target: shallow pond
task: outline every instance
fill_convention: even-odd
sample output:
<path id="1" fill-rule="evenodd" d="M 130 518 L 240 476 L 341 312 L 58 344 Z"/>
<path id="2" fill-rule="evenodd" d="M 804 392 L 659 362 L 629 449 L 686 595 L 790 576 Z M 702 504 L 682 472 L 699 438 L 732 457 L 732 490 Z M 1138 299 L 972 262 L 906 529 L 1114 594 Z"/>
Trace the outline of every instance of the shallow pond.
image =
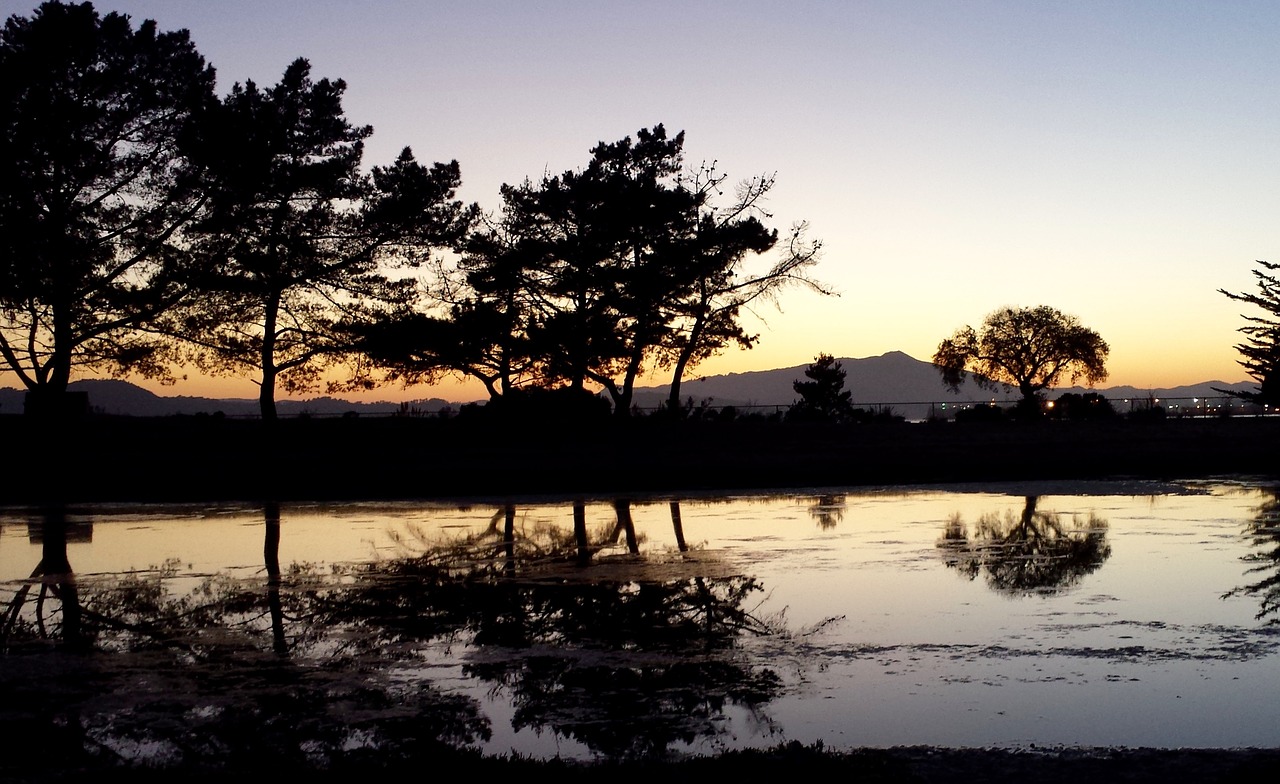
<path id="1" fill-rule="evenodd" d="M 868 489 L 700 497 L 320 505 L 106 506 L 0 510 L 0 596 L 4 610 L 0 664 L 0 727 L 61 733 L 99 753 L 158 763 L 271 751 L 318 763 L 360 749 L 403 754 L 437 742 L 545 757 L 621 757 L 818 741 L 835 748 L 904 745 L 989 746 L 1046 745 L 1196 747 L 1280 746 L 1280 627 L 1272 626 L 1280 594 L 1280 502 L 1272 486 L 1243 479 L 1187 483 L 1104 482 Z"/>

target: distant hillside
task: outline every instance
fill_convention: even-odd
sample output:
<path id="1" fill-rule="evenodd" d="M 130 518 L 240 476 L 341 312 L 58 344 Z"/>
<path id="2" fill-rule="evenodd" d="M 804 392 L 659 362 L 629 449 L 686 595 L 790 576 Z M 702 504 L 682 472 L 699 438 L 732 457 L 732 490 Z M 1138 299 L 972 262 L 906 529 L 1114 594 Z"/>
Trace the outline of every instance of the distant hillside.
<path id="1" fill-rule="evenodd" d="M 89 379 L 73 382 L 68 389 L 88 393 L 91 409 L 102 414 L 130 416 L 160 416 L 210 414 L 221 413 L 227 416 L 258 416 L 259 404 L 255 399 L 219 399 L 189 396 L 161 396 L 126 381 Z M 319 397 L 302 401 L 292 400 L 278 400 L 277 407 L 281 416 L 296 416 L 304 413 L 319 416 L 339 416 L 350 412 L 369 415 L 388 415 L 401 409 L 401 403 L 383 401 L 370 403 L 353 402 L 329 397 Z M 22 413 L 24 392 L 19 389 L 0 389 L 0 414 Z M 434 412 L 447 407 L 457 408 L 459 404 L 435 398 L 405 403 L 408 408 L 426 412 Z"/>
<path id="2" fill-rule="evenodd" d="M 875 357 L 838 359 L 846 373 L 846 389 L 851 391 L 854 403 L 864 408 L 891 404 L 898 413 L 914 418 L 927 415 L 929 402 L 982 399 L 985 394 L 971 383 L 962 384 L 960 396 L 947 390 L 934 364 L 917 360 L 902 352 L 894 351 Z M 803 379 L 808 364 L 786 368 L 715 376 L 682 383 L 682 396 L 697 403 L 709 399 L 713 405 L 756 406 L 789 406 L 796 398 L 792 382 Z M 669 385 L 638 389 L 635 396 L 638 405 L 644 408 L 654 407 L 665 401 L 669 392 Z M 906 403 L 923 403 L 927 405 L 907 407 Z"/>
<path id="3" fill-rule="evenodd" d="M 929 362 L 918 360 L 900 351 L 894 351 L 875 357 L 838 359 L 846 373 L 846 385 L 856 406 L 866 408 L 889 406 L 897 413 L 911 419 L 929 417 L 931 402 L 952 404 L 1018 397 L 1016 390 L 991 392 L 967 381 L 954 393 L 943 382 L 936 366 Z M 714 406 L 789 406 L 796 398 L 792 383 L 803 378 L 807 363 L 789 368 L 714 376 L 682 383 L 682 396 L 697 403 L 707 400 Z M 1215 389 L 1247 390 L 1253 387 L 1249 384 L 1208 381 L 1194 385 L 1148 390 L 1128 386 L 1092 389 L 1077 387 L 1055 389 L 1049 394 L 1099 392 L 1111 400 L 1164 398 L 1222 397 Z M 670 385 L 637 389 L 636 404 L 643 408 L 653 408 L 665 402 Z"/>
<path id="4" fill-rule="evenodd" d="M 935 365 L 896 351 L 873 357 L 840 359 L 855 406 L 866 408 L 889 406 L 894 412 L 913 420 L 930 416 L 932 404 L 958 404 L 1016 397 L 1016 391 L 992 393 L 968 382 L 955 394 L 944 385 Z M 229 416 L 256 416 L 259 408 L 256 399 L 217 399 L 183 396 L 160 396 L 122 380 L 85 380 L 72 383 L 71 389 L 88 392 L 92 409 L 113 415 L 156 416 L 222 413 Z M 792 384 L 803 377 L 807 364 L 792 367 L 707 377 L 682 384 L 682 395 L 696 404 L 707 400 L 713 406 L 787 407 L 796 399 Z M 1207 381 L 1198 384 L 1162 389 L 1142 389 L 1126 386 L 1091 390 L 1080 387 L 1055 389 L 1049 394 L 1100 392 L 1120 407 L 1124 400 L 1223 397 L 1216 389 L 1251 390 L 1253 384 Z M 323 417 L 347 414 L 387 415 L 402 407 L 395 402 L 357 403 L 324 396 L 304 401 L 281 400 L 277 406 L 281 416 L 295 416 L 303 412 Z M 642 409 L 655 409 L 667 400 L 668 385 L 637 388 L 634 403 Z M 0 388 L 0 414 L 22 413 L 23 391 Z M 407 403 L 410 408 L 431 412 L 460 404 L 435 398 Z"/>

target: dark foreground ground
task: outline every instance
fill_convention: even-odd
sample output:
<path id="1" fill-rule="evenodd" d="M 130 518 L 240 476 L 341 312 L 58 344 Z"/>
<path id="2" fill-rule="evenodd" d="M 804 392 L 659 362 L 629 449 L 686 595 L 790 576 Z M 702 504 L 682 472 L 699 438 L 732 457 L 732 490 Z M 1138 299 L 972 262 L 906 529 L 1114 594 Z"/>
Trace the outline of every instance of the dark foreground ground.
<path id="1" fill-rule="evenodd" d="M 388 766 L 376 759 L 358 759 L 323 771 L 284 769 L 267 759 L 254 766 L 215 770 L 97 767 L 22 769 L 0 766 L 0 776 L 12 784 L 127 780 L 133 784 L 185 782 L 224 782 L 241 776 L 248 780 L 303 780 L 315 784 L 374 780 L 428 780 L 442 776 L 480 780 L 576 782 L 720 782 L 738 784 L 747 782 L 824 781 L 848 783 L 925 782 L 932 784 L 982 784 L 986 782 L 1033 782 L 1037 784 L 1090 784 L 1094 782 L 1195 782 L 1199 783 L 1273 781 L 1280 768 L 1280 750 L 1039 749 L 1003 750 L 908 747 L 836 753 L 795 744 L 763 751 L 731 752 L 718 756 L 677 761 L 586 764 L 487 758 L 448 754 Z"/>
<path id="2" fill-rule="evenodd" d="M 131 419 L 98 418 L 56 427 L 18 417 L 0 417 L 0 504 L 86 501 L 302 500 L 534 495 L 583 495 L 949 482 L 1132 477 L 1175 479 L 1243 473 L 1269 478 L 1279 475 L 1280 419 L 1243 419 L 1087 422 L 882 424 L 839 427 L 761 422 L 638 422 L 561 425 L 528 422 L 518 425 L 420 419 L 289 420 L 269 429 L 259 422 L 209 418 Z M 365 780 L 370 774 L 403 777 L 450 771 L 557 781 L 776 781 L 784 777 L 861 782 L 966 782 L 1198 781 L 1203 782 L 1274 781 L 1280 769 L 1280 750 L 1027 749 L 1023 750 L 909 748 L 860 750 L 844 754 L 793 745 L 768 751 L 727 753 L 713 758 L 585 765 L 480 758 L 441 750 L 398 762 L 354 758 L 329 769 L 304 772 L 311 782 Z M 102 781 L 125 773 L 130 781 L 222 781 L 236 775 L 270 776 L 301 772 L 274 770 L 271 760 L 248 761 L 234 770 L 123 770 L 107 759 L 87 764 L 54 754 L 23 754 L 7 744 L 0 756 L 0 781 Z"/>
<path id="3" fill-rule="evenodd" d="M 261 422 L 204 417 L 147 419 L 96 418 L 58 427 L 18 417 L 0 417 L 0 504 L 57 501 L 106 501 L 402 499 L 466 496 L 576 495 L 918 483 L 1126 477 L 1178 479 L 1223 474 L 1273 475 L 1280 469 L 1280 418 L 1249 418 L 1087 422 L 876 424 L 837 426 L 756 421 L 713 422 L 611 421 L 567 425 L 403 418 L 283 420 L 270 429 Z"/>

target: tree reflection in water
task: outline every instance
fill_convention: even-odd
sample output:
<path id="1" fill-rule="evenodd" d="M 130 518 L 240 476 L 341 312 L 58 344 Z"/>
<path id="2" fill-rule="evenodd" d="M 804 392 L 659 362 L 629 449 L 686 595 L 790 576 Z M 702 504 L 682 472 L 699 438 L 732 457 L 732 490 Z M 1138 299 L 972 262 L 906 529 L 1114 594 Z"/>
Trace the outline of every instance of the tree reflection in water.
<path id="1" fill-rule="evenodd" d="M 1027 496 L 1020 517 L 1008 512 L 1002 517 L 995 514 L 982 515 L 971 530 L 957 515 L 949 521 L 938 544 L 944 555 L 946 565 L 973 579 L 983 573 L 989 586 L 999 592 L 1012 595 L 1053 594 L 1076 585 L 1083 577 L 1097 570 L 1112 553 L 1106 540 L 1107 522 L 1092 514 L 1083 522 L 1074 516 L 1068 526 L 1057 513 L 1037 510 L 1038 496 Z"/>
<path id="2" fill-rule="evenodd" d="M 34 579 L 19 588 L 8 603 L 3 630 L 4 663 L 0 679 L 0 733 L 24 754 L 5 758 L 0 777 L 27 764 L 37 770 L 54 754 L 60 767 L 118 762 L 150 764 L 310 766 L 377 753 L 379 760 L 470 744 L 492 735 L 476 700 L 439 691 L 429 684 L 395 685 L 378 657 L 363 657 L 342 645 L 343 630 L 322 627 L 314 596 L 330 578 L 309 567 L 278 568 L 279 508 L 269 503 L 264 511 L 264 563 L 268 579 L 239 579 L 224 573 L 203 578 L 193 590 L 176 594 L 170 587 L 182 578 L 174 561 L 143 571 L 74 580 L 66 550 L 68 516 L 58 509 L 47 511 L 37 527 L 43 537 L 42 558 Z M 60 653 L 73 644 L 79 654 L 71 658 Z M 39 597 L 29 596 L 39 578 Z"/>
<path id="3" fill-rule="evenodd" d="M 61 505 L 47 509 L 41 516 L 30 519 L 27 524 L 29 540 L 41 543 L 41 559 L 36 565 L 28 581 L 19 588 L 8 604 L 0 630 L 0 649 L 7 651 L 10 641 L 25 637 L 57 642 L 69 649 L 80 649 L 87 644 L 77 581 L 67 554 L 68 541 L 89 541 L 92 536 L 92 522 L 73 518 Z M 32 590 L 37 584 L 36 595 L 31 597 Z"/>
<path id="4" fill-rule="evenodd" d="M 823 530 L 829 530 L 834 528 L 843 520 L 846 508 L 846 494 L 827 494 L 813 497 L 809 506 L 809 514 L 816 520 L 819 527 Z"/>
<path id="5" fill-rule="evenodd" d="M 1280 624 L 1280 618 L 1276 617 L 1280 612 L 1280 488 L 1269 490 L 1270 495 L 1256 508 L 1254 518 L 1247 526 L 1244 536 L 1257 551 L 1241 557 L 1250 567 L 1247 572 L 1253 575 L 1261 575 L 1261 579 L 1246 584 L 1224 594 L 1223 598 L 1242 595 L 1258 597 L 1260 607 L 1255 617 L 1272 625 Z"/>
<path id="6" fill-rule="evenodd" d="M 743 634 L 769 634 L 774 630 L 751 613 L 747 602 L 763 588 L 754 578 L 716 573 L 717 567 L 680 554 L 666 561 L 639 558 L 629 505 L 616 502 L 617 522 L 587 537 L 586 548 L 597 556 L 591 569 L 581 569 L 580 524 L 572 537 L 554 526 L 506 527 L 445 545 L 424 545 L 420 554 L 356 568 L 351 584 L 334 587 L 332 595 L 317 597 L 326 625 L 361 629 L 356 638 L 381 650 L 413 650 L 413 643 L 453 636 L 471 641 L 478 653 L 463 672 L 496 686 L 514 703 L 514 729 L 551 730 L 609 758 L 664 754 L 674 743 L 689 743 L 725 732 L 724 712 L 728 706 L 740 706 L 768 725 L 759 709 L 776 695 L 782 682 L 774 671 L 745 662 L 735 645 Z M 597 555 L 626 534 L 626 554 L 602 558 Z M 678 507 L 673 503 L 672 520 L 682 543 Z"/>
<path id="7" fill-rule="evenodd" d="M 43 521 L 45 549 L 37 577 L 47 577 L 52 565 L 67 564 L 55 582 L 40 582 L 41 603 L 31 600 L 35 580 L 17 590 L 7 609 L 3 629 L 8 674 L 0 684 L 6 704 L 39 706 L 37 721 L 5 718 L 1 729 L 39 749 L 107 750 L 157 763 L 266 760 L 309 766 L 368 752 L 383 760 L 436 746 L 459 749 L 492 737 L 479 701 L 435 688 L 421 662 L 432 645 L 468 646 L 466 673 L 514 703 L 514 729 L 546 730 L 581 742 L 595 753 L 612 757 L 653 755 L 724 732 L 726 708 L 737 706 L 768 726 L 759 709 L 778 693 L 781 679 L 772 671 L 748 661 L 737 641 L 774 631 L 754 615 L 748 601 L 762 591 L 756 579 L 730 574 L 695 551 L 640 557 L 629 505 L 619 501 L 615 523 L 589 533 L 577 508 L 574 529 L 525 524 L 512 505 L 499 509 L 488 532 L 444 543 L 403 535 L 399 557 L 327 569 L 279 565 L 280 508 L 264 506 L 264 579 L 211 575 L 184 593 L 171 590 L 182 578 L 173 562 L 142 572 L 94 578 L 77 585 L 66 557 L 65 514 L 51 510 Z M 48 659 L 51 638 L 78 645 L 85 654 L 73 662 Z M 678 507 L 672 506 L 673 526 L 680 526 Z"/>

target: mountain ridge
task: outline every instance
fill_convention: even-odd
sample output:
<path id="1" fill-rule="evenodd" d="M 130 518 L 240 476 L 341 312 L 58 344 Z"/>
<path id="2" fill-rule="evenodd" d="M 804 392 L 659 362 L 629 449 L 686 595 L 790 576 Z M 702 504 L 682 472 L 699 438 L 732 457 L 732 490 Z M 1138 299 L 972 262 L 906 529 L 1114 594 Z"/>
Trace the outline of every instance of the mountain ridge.
<path id="1" fill-rule="evenodd" d="M 259 401 L 248 398 L 213 398 L 183 395 L 169 396 L 159 395 L 130 382 L 117 379 L 85 379 L 70 383 L 69 390 L 88 393 L 90 406 L 96 412 L 110 415 L 135 416 L 221 415 L 237 417 L 254 417 L 260 414 Z M 434 413 L 444 408 L 456 408 L 461 404 L 437 398 L 421 399 L 403 403 L 387 401 L 361 402 L 344 400 L 327 396 L 302 400 L 277 400 L 277 410 L 281 416 L 315 415 L 320 416 L 338 416 L 346 414 L 389 415 L 402 411 L 418 411 Z M 22 413 L 24 404 L 24 390 L 0 387 L 0 414 Z"/>
<path id="2" fill-rule="evenodd" d="M 853 405 L 864 408 L 890 407 L 897 413 L 911 419 L 930 416 L 932 406 L 1011 400 L 1018 396 L 1016 389 L 984 389 L 967 379 L 956 392 L 944 384 L 936 366 L 900 351 L 891 351 L 881 355 L 861 358 L 837 358 L 847 374 L 845 389 L 851 392 Z M 788 407 L 797 397 L 791 383 L 802 378 L 806 364 L 787 368 L 720 375 L 684 382 L 682 386 L 683 398 L 696 404 L 708 399 L 714 406 L 759 407 Z M 1096 391 L 1114 402 L 1171 398 L 1221 398 L 1226 396 L 1217 389 L 1244 391 L 1254 388 L 1250 382 L 1231 383 L 1212 380 L 1193 384 L 1165 388 L 1143 389 L 1127 385 L 1091 388 L 1074 386 L 1052 388 L 1048 394 L 1052 397 L 1067 393 L 1083 394 Z M 642 408 L 654 408 L 668 398 L 669 384 L 636 389 L 636 404 Z"/>
<path id="3" fill-rule="evenodd" d="M 936 405 L 957 405 L 1015 398 L 1017 391 L 985 390 L 968 381 L 955 393 L 944 385 L 936 366 L 897 350 L 876 356 L 838 359 L 846 373 L 846 385 L 856 406 L 867 408 L 887 407 L 910 419 L 929 417 Z M 159 395 L 124 380 L 88 379 L 72 382 L 70 389 L 89 393 L 91 408 L 104 414 L 132 416 L 165 416 L 221 413 L 228 416 L 257 416 L 259 403 L 254 399 Z M 684 381 L 682 385 L 683 398 L 694 405 L 733 406 L 740 408 L 785 408 L 797 399 L 791 383 L 802 378 L 807 363 L 790 367 L 731 373 Z M 305 400 L 280 400 L 277 404 L 281 416 L 337 416 L 347 414 L 388 415 L 403 411 L 436 412 L 445 408 L 456 409 L 462 404 L 435 397 L 406 402 L 354 402 L 331 397 L 318 397 Z M 1049 394 L 1098 392 L 1114 402 L 1180 398 L 1225 398 L 1220 389 L 1243 391 L 1254 388 L 1251 382 L 1230 383 L 1214 380 L 1168 388 L 1142 389 L 1128 385 L 1090 389 L 1077 386 L 1054 388 Z M 637 387 L 633 403 L 642 410 L 655 409 L 666 402 L 670 385 Z M 0 388 L 0 414 L 22 413 L 23 389 Z"/>

